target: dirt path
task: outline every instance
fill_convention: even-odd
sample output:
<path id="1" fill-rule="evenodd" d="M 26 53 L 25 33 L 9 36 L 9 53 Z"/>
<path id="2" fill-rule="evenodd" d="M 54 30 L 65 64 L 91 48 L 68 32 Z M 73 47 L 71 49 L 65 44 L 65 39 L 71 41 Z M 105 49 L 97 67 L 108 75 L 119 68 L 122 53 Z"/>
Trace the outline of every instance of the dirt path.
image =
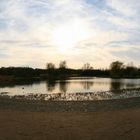
<path id="1" fill-rule="evenodd" d="M 1 110 L 0 113 L 0 140 L 140 140 L 140 109 L 123 109 L 125 110 L 112 111 L 104 112 L 106 111 L 85 113 L 77 112 L 37 112 L 15 111 L 9 111 Z"/>

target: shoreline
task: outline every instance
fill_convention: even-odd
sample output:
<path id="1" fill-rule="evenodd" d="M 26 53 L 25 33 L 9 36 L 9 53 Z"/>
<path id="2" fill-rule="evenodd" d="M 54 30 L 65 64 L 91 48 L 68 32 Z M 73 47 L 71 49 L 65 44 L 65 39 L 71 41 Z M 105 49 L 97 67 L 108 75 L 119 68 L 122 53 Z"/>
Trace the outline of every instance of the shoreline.
<path id="1" fill-rule="evenodd" d="M 8 92 L 1 92 L 0 95 L 1 98 L 18 99 L 28 100 L 33 101 L 33 100 L 50 101 L 96 101 L 101 100 L 99 101 L 106 100 L 113 100 L 124 99 L 139 98 L 140 96 L 140 88 L 131 88 L 133 89 L 129 89 L 113 90 L 105 91 L 87 92 L 83 93 L 85 92 L 66 93 L 54 93 L 50 94 L 32 93 L 25 93 L 22 95 L 10 95 L 10 93 Z"/>
<path id="2" fill-rule="evenodd" d="M 10 98 L 0 97 L 0 110 L 11 110 L 22 111 L 41 112 L 95 112 L 104 111 L 115 110 L 136 108 L 140 108 L 140 97 L 130 98 L 124 99 L 106 100 L 87 101 L 53 101 L 35 100 L 17 99 Z"/>

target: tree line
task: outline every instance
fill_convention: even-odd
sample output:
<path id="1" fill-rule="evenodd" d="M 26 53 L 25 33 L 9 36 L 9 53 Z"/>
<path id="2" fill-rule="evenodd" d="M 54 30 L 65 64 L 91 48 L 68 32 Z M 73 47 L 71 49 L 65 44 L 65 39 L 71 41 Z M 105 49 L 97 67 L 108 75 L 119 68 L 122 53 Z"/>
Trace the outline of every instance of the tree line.
<path id="1" fill-rule="evenodd" d="M 136 78 L 139 78 L 140 76 L 140 68 L 137 68 L 137 67 L 132 64 L 134 63 L 127 64 L 129 65 L 124 65 L 124 63 L 119 61 L 114 61 L 116 62 L 112 62 L 110 66 L 110 76 L 116 78 L 122 77 L 123 79 L 123 77 L 130 78 L 134 78 L 132 77 Z"/>
<path id="2" fill-rule="evenodd" d="M 88 76 L 103 77 L 122 78 L 140 78 L 140 68 L 137 67 L 132 64 L 126 65 L 123 62 L 117 61 L 111 63 L 109 69 L 95 69 L 88 63 L 84 64 L 82 68 L 80 69 L 73 69 L 68 67 L 66 61 L 62 61 L 59 63 L 59 67 L 56 67 L 55 64 L 54 64 L 50 62 L 46 64 L 46 69 L 36 69 L 28 67 L 1 67 L 0 70 L 0 80 L 3 79 L 4 76 L 18 78 L 25 78 L 30 79 L 28 78 L 44 79 L 48 79 L 48 78 L 52 79 L 67 78 L 71 76 Z"/>

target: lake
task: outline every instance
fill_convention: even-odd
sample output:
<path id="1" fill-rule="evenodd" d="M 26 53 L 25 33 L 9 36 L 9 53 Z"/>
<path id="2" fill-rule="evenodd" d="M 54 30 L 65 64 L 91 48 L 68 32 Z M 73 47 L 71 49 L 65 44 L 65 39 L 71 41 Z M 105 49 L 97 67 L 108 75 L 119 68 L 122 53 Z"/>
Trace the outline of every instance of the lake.
<path id="1" fill-rule="evenodd" d="M 138 88 L 140 87 L 140 79 L 115 79 L 105 78 L 87 77 L 73 77 L 66 80 L 58 80 L 48 81 L 32 82 L 16 84 L 4 85 L 0 85 L 0 93 L 8 93 L 8 95 L 24 95 L 32 93 L 33 94 L 43 94 L 62 93 L 84 93 L 93 92 L 104 91 L 125 89 Z"/>

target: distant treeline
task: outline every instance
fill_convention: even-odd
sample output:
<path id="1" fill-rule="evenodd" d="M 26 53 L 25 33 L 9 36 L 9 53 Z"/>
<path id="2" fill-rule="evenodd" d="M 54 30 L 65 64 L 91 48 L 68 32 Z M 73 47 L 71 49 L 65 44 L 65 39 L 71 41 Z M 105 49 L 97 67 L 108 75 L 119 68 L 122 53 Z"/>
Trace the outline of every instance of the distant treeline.
<path id="1" fill-rule="evenodd" d="M 114 61 L 116 62 L 112 62 L 110 65 L 110 76 L 116 78 L 120 78 L 120 77 L 124 78 L 122 77 L 129 78 L 140 78 L 140 68 L 137 68 L 137 67 L 132 64 L 134 63 L 127 64 L 129 65 L 124 65 L 124 63 L 119 61 Z"/>
<path id="2" fill-rule="evenodd" d="M 66 61 L 61 61 L 63 62 L 60 62 L 59 66 L 57 69 L 53 63 L 47 63 L 46 68 L 47 69 L 35 69 L 28 67 L 1 67 L 0 70 L 0 82 L 1 80 L 14 79 L 18 79 L 22 78 L 27 79 L 33 79 L 31 78 L 38 79 L 46 79 L 50 78 L 55 79 L 63 78 L 67 78 L 71 76 L 87 76 L 104 77 L 123 78 L 140 78 L 140 68 L 138 68 L 132 65 L 133 64 L 125 65 L 122 62 L 118 61 L 112 62 L 109 69 L 95 69 L 88 63 L 84 64 L 84 66 L 80 69 L 72 69 L 67 67 L 67 65 Z"/>

